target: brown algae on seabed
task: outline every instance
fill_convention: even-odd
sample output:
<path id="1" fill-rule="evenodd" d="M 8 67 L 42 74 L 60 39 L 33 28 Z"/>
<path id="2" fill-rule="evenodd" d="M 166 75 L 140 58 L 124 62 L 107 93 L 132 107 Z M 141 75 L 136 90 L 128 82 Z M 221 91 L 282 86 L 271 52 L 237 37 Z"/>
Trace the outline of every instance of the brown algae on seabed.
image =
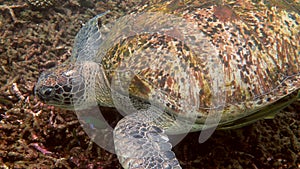
<path id="1" fill-rule="evenodd" d="M 32 91 L 35 83 L 41 71 L 65 61 L 69 57 L 75 35 L 83 23 L 97 14 L 111 9 L 113 16 L 117 16 L 133 7 L 133 3 L 126 1 L 121 2 L 111 1 L 105 2 L 93 2 L 92 8 L 78 6 L 74 3 L 70 4 L 61 4 L 59 9 L 51 9 L 47 12 L 33 10 L 29 7 L 12 8 L 16 19 L 23 22 L 15 23 L 8 9 L 0 10 L 0 88 L 0 139 L 0 166 L 12 168 L 53 168 L 57 167 L 68 168 L 87 168 L 93 166 L 99 168 L 120 168 L 115 155 L 111 155 L 94 144 L 89 142 L 89 138 L 85 135 L 73 113 L 49 107 L 36 100 Z M 197 143 L 198 134 L 192 133 L 185 140 L 174 148 L 183 168 L 222 168 L 299 168 L 300 145 L 299 141 L 300 135 L 300 106 L 297 102 L 277 115 L 274 120 L 260 121 L 254 124 L 238 130 L 216 132 L 209 141 L 201 145 Z M 14 0 L 9 2 L 0 1 L 0 3 L 9 6 L 18 5 L 22 6 L 27 2 Z M 106 109 L 102 111 L 112 111 Z"/>

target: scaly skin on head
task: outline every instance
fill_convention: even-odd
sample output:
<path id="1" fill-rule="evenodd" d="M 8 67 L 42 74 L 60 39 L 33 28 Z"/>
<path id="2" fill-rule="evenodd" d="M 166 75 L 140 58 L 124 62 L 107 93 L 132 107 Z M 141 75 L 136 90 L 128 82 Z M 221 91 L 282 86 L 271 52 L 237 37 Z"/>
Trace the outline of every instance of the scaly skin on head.
<path id="1" fill-rule="evenodd" d="M 35 87 L 35 92 L 41 100 L 45 101 L 47 104 L 56 106 L 67 109 L 72 109 L 73 105 L 72 98 L 81 94 L 84 90 L 84 81 L 82 75 L 78 71 L 77 67 L 73 64 L 69 62 L 67 62 L 59 66 L 48 70 L 47 70 L 41 74 L 40 78 Z"/>
<path id="2" fill-rule="evenodd" d="M 35 87 L 35 92 L 39 98 L 48 104 L 56 106 L 61 108 L 73 110 L 75 105 L 77 109 L 81 109 L 88 108 L 89 104 L 96 102 L 103 106 L 107 106 L 111 107 L 113 104 L 111 99 L 110 88 L 106 78 L 101 67 L 95 62 L 85 61 L 73 63 L 67 61 L 67 62 L 57 67 L 48 70 L 42 73 Z M 91 90 L 95 88 L 95 91 Z"/>

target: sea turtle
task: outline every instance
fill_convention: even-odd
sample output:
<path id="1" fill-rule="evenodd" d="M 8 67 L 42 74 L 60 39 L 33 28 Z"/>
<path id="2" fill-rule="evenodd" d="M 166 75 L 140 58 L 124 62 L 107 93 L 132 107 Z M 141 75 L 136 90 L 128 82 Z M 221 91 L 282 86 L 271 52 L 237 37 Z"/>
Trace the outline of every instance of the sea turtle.
<path id="1" fill-rule="evenodd" d="M 165 0 L 150 5 L 146 3 L 129 14 L 109 23 L 103 24 L 101 17 L 107 13 L 98 15 L 85 24 L 77 34 L 71 58 L 65 63 L 44 72 L 40 77 L 34 89 L 39 98 L 49 104 L 68 109 L 86 110 L 95 101 L 101 106 L 117 107 L 120 112 L 130 113 L 119 121 L 113 132 L 115 149 L 120 162 L 124 168 L 181 168 L 179 163 L 171 149 L 171 145 L 167 134 L 176 134 L 213 128 L 217 127 L 223 129 L 242 126 L 274 113 L 300 98 L 300 51 L 299 32 L 300 28 L 299 3 L 289 4 L 284 1 L 257 1 L 245 0 L 195 1 Z"/>

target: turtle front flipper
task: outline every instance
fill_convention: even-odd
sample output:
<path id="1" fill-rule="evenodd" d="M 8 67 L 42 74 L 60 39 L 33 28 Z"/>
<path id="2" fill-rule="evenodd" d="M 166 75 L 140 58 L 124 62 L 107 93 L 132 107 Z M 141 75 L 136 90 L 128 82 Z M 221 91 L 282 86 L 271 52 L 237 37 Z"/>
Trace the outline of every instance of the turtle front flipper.
<path id="1" fill-rule="evenodd" d="M 165 134 L 163 129 L 159 128 L 151 119 L 151 113 L 154 113 L 147 110 L 140 110 L 139 112 L 131 114 L 127 116 L 120 120 L 114 130 L 114 141 L 116 153 L 118 157 L 120 162 L 124 168 L 154 168 L 169 169 L 173 168 L 176 169 L 180 169 L 181 167 L 175 155 L 171 150 L 172 146 L 167 135 Z"/>

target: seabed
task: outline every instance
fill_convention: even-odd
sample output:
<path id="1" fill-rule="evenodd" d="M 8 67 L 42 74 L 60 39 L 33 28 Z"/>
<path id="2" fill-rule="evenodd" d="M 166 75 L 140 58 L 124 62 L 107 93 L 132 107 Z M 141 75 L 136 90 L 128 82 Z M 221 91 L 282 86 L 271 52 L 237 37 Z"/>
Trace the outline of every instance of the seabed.
<path id="1" fill-rule="evenodd" d="M 97 14 L 110 10 L 112 12 L 107 15 L 107 21 L 112 20 L 130 10 L 138 1 L 131 0 L 125 1 L 105 1 L 87 0 L 83 1 L 75 0 L 57 2 L 57 5 L 46 9 L 35 9 L 23 0 L 16 0 L 8 1 L 0 0 L 0 108 L 0 168 L 81 168 L 116 169 L 121 168 L 116 156 L 102 149 L 91 141 L 80 126 L 75 113 L 66 111 L 42 104 L 34 95 L 33 89 L 40 73 L 44 70 L 64 62 L 70 55 L 75 36 L 82 24 Z M 251 125 L 239 129 L 222 131 L 216 131 L 210 139 L 202 144 L 198 143 L 199 133 L 191 133 L 179 144 L 173 148 L 183 168 L 191 169 L 202 168 L 208 169 L 223 168 L 251 168 L 255 169 L 266 168 L 300 168 L 300 103 L 298 102 L 285 109 L 270 120 L 261 120 Z M 115 110 L 103 108 L 102 112 Z"/>

